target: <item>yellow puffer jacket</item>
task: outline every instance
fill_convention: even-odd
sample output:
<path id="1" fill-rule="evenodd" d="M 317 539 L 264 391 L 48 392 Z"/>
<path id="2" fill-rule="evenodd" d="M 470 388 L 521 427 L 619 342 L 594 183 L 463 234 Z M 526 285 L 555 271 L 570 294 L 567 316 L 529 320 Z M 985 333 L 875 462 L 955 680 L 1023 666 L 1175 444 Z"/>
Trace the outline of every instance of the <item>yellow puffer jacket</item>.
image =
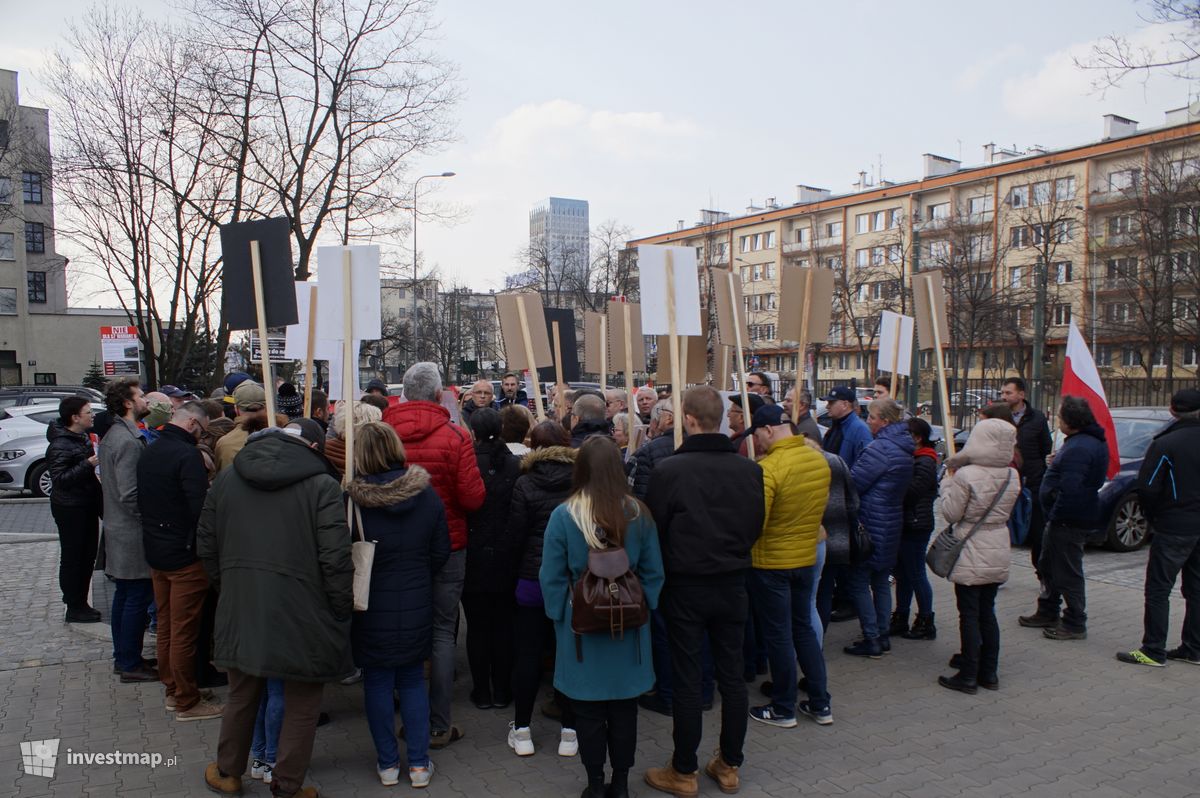
<path id="1" fill-rule="evenodd" d="M 831 476 L 829 467 L 823 455 L 807 445 L 803 437 L 797 436 L 776 442 L 759 463 L 763 470 L 766 518 L 763 533 L 752 549 L 752 563 L 754 568 L 774 570 L 805 567 L 815 565 L 819 530 L 827 503 Z"/>

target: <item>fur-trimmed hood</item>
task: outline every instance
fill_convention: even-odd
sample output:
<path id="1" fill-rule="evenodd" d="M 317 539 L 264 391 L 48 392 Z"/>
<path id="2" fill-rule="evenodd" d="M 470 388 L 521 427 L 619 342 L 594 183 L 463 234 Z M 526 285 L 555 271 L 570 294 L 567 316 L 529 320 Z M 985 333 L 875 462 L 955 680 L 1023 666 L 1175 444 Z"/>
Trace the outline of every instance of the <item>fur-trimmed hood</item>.
<path id="1" fill-rule="evenodd" d="M 574 466 L 578 451 L 567 446 L 550 446 L 530 451 L 522 460 L 521 465 L 523 473 L 529 473 L 540 463 L 559 463 Z"/>
<path id="2" fill-rule="evenodd" d="M 417 497 L 422 491 L 431 486 L 430 474 L 419 465 L 413 465 L 406 468 L 400 468 L 374 475 L 355 478 L 347 488 L 348 495 L 362 508 L 394 508 Z"/>

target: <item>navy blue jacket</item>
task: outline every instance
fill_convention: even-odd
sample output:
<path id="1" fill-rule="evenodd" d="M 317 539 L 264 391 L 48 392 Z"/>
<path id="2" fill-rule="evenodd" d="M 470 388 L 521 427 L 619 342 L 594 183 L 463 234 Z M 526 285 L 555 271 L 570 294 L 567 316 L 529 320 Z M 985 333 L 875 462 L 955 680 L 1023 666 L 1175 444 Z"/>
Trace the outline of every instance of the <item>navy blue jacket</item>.
<path id="1" fill-rule="evenodd" d="M 1155 436 L 1144 458 L 1138 478 L 1137 488 L 1143 510 L 1153 527 L 1156 536 L 1193 538 L 1200 537 L 1200 492 L 1195 481 L 1200 475 L 1200 419 L 1179 419 Z"/>
<path id="2" fill-rule="evenodd" d="M 508 527 L 513 498 L 514 486 L 521 473 L 520 461 L 501 440 L 477 445 L 476 450 L 479 469 L 486 489 L 486 497 L 480 509 L 468 515 L 467 551 L 464 592 L 479 593 L 505 593 L 511 595 L 517 578 L 518 547 L 524 538 L 513 535 Z"/>
<path id="3" fill-rule="evenodd" d="M 868 426 L 857 413 L 852 413 L 839 420 L 833 420 L 831 428 L 823 440 L 823 448 L 827 451 L 840 456 L 849 468 L 853 469 L 859 456 L 872 442 L 872 435 Z"/>
<path id="4" fill-rule="evenodd" d="M 1101 521 L 1098 492 L 1105 482 L 1109 456 L 1104 430 L 1097 424 L 1092 424 L 1077 433 L 1068 436 L 1043 477 L 1039 492 L 1039 498 L 1047 521 L 1078 528 L 1097 528 Z"/>
<path id="5" fill-rule="evenodd" d="M 348 493 L 361 510 L 365 539 L 376 541 L 368 610 L 354 613 L 351 638 L 354 663 L 359 666 L 392 668 L 427 659 L 431 656 L 433 612 L 433 579 L 449 558 L 450 550 L 449 532 L 443 503 L 431 486 L 429 473 L 415 465 L 408 468 L 397 466 L 383 473 L 358 478 L 349 486 Z M 357 522 L 352 527 L 353 538 L 358 541 Z"/>
<path id="6" fill-rule="evenodd" d="M 669 429 L 659 436 L 644 444 L 632 457 L 633 466 L 631 484 L 633 494 L 637 499 L 644 501 L 649 489 L 651 477 L 658 463 L 675 454 L 673 429 Z"/>
<path id="7" fill-rule="evenodd" d="M 877 570 L 895 567 L 904 520 L 903 503 L 913 475 L 913 461 L 915 444 L 904 423 L 888 424 L 861 454 L 852 468 L 851 474 L 860 496 L 859 520 L 868 531 L 875 547 L 867 566 Z"/>

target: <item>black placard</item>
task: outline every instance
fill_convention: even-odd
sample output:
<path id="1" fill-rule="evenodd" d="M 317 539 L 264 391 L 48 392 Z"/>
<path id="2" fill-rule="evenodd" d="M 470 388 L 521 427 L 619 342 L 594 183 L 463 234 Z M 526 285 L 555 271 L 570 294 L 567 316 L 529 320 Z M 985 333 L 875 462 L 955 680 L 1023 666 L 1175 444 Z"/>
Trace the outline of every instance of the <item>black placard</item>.
<path id="1" fill-rule="evenodd" d="M 299 323 L 295 295 L 295 279 L 292 261 L 290 225 L 287 219 L 282 217 L 221 225 L 220 231 L 223 257 L 222 311 L 225 322 L 234 330 L 257 328 L 258 324 L 253 285 L 250 242 L 258 240 L 263 280 L 266 326 L 279 327 Z"/>
<path id="2" fill-rule="evenodd" d="M 580 367 L 577 344 L 574 312 L 569 309 L 558 309 L 546 307 L 544 311 L 548 338 L 550 342 L 553 356 L 553 322 L 558 321 L 562 361 L 563 381 L 568 382 L 580 382 Z M 557 378 L 556 369 L 552 366 L 538 369 L 539 382 L 554 382 Z"/>

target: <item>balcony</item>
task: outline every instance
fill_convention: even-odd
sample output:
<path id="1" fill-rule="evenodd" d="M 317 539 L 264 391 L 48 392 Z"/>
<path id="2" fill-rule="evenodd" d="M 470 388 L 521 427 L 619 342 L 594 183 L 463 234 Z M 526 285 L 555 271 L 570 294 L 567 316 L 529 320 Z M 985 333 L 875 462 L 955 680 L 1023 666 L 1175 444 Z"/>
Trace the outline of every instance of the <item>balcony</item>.
<path id="1" fill-rule="evenodd" d="M 975 226 L 992 225 L 994 214 L 991 210 L 982 212 L 969 214 L 965 217 L 965 221 L 968 226 Z"/>
<path id="2" fill-rule="evenodd" d="M 783 244 L 783 254 L 787 255 L 803 253 L 808 253 L 812 248 L 811 241 L 802 241 L 787 243 Z"/>
<path id="3" fill-rule="evenodd" d="M 1134 232 L 1107 233 L 1107 227 L 1102 227 L 1101 230 L 1092 233 L 1092 239 L 1097 250 L 1124 248 L 1140 245 L 1140 233 Z"/>
<path id="4" fill-rule="evenodd" d="M 917 231 L 925 233 L 937 231 L 945 229 L 951 223 L 951 218 L 947 216 L 937 217 L 918 222 L 914 226 Z"/>
<path id="5" fill-rule="evenodd" d="M 1113 205 L 1133 200 L 1136 188 L 1130 189 L 1105 189 L 1095 190 L 1089 194 L 1089 207 Z"/>
<path id="6" fill-rule="evenodd" d="M 842 235 L 835 236 L 816 239 L 815 249 L 820 250 L 835 248 L 842 248 L 844 239 Z"/>

